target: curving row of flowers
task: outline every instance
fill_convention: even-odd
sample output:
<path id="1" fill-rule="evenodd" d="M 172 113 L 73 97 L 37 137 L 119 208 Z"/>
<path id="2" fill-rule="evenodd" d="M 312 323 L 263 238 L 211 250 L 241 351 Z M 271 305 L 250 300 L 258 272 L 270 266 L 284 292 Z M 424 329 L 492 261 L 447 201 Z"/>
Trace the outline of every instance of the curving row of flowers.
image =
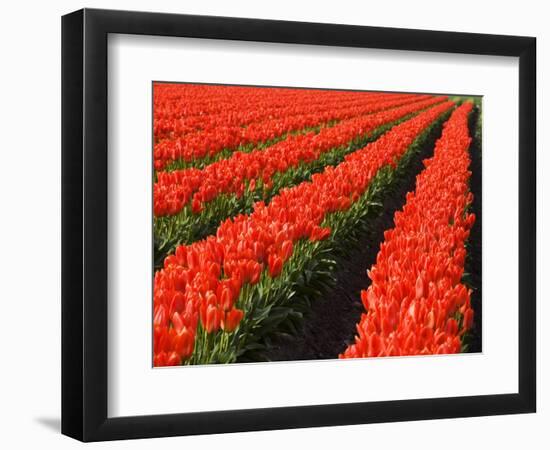
<path id="1" fill-rule="evenodd" d="M 381 93 L 369 92 L 335 91 L 331 90 L 285 88 L 263 88 L 240 86 L 214 85 L 180 84 L 158 82 L 154 84 L 154 90 L 153 103 L 155 111 L 154 119 L 178 119 L 183 117 L 190 118 L 227 112 L 237 112 L 243 108 L 285 107 L 290 102 L 299 101 L 306 99 L 313 101 L 320 98 L 340 98 L 344 100 L 352 98 L 356 99 L 370 97 Z"/>
<path id="2" fill-rule="evenodd" d="M 192 96 L 184 97 L 170 103 L 166 106 L 155 105 L 154 124 L 154 134 L 156 142 L 166 139 L 172 139 L 184 136 L 190 133 L 207 130 L 219 127 L 236 126 L 245 126 L 255 122 L 324 111 L 345 106 L 349 107 L 358 106 L 368 102 L 414 97 L 413 94 L 362 93 L 351 96 L 347 92 L 337 91 L 323 91 L 293 90 L 290 94 L 284 95 L 273 93 L 268 89 L 240 88 L 251 95 L 241 95 L 229 98 L 223 110 L 218 111 L 220 101 L 224 99 L 223 93 L 215 91 L 208 103 L 203 104 L 200 110 L 195 115 L 181 114 L 186 110 L 185 106 L 189 104 L 196 106 L 196 99 Z M 162 98 L 162 90 L 155 93 L 155 99 Z M 210 112 L 211 105 L 216 107 L 216 112 Z"/>
<path id="3" fill-rule="evenodd" d="M 269 315 L 273 286 L 282 274 L 296 272 L 294 253 L 296 246 L 303 246 L 296 257 L 302 259 L 314 254 L 316 246 L 328 239 L 333 239 L 349 216 L 363 212 L 365 205 L 354 209 L 368 194 L 370 185 L 382 168 L 395 167 L 416 139 L 440 116 L 454 106 L 454 102 L 443 102 L 396 126 L 376 141 L 347 156 L 344 162 L 313 176 L 311 180 L 281 191 L 268 205 L 260 201 L 255 204 L 253 213 L 226 220 L 219 226 L 215 235 L 189 245 L 181 245 L 164 262 L 164 268 L 154 274 L 154 366 L 175 365 L 188 362 L 225 362 L 233 360 L 256 326 Z M 263 309 L 260 315 L 257 310 L 261 301 Z"/>
<path id="4" fill-rule="evenodd" d="M 470 171 L 468 117 L 472 107 L 472 103 L 464 103 L 453 112 L 436 144 L 433 158 L 425 161 L 425 169 L 418 175 L 415 192 L 407 194 L 406 206 L 394 216 L 395 228 L 386 231 L 375 264 L 367 274 L 373 282 L 368 289 L 360 292 L 365 311 L 358 325 L 355 340 L 339 357 L 346 358 L 451 353 L 461 352 L 463 337 L 473 323 L 473 310 L 470 303 L 470 290 L 461 282 L 466 255 L 465 245 L 476 216 L 468 211 L 474 197 L 469 190 Z"/>
<path id="5" fill-rule="evenodd" d="M 302 114 L 285 116 L 252 123 L 245 127 L 240 125 L 234 126 L 221 126 L 206 130 L 188 134 L 182 137 L 162 141 L 155 144 L 154 149 L 154 166 L 156 170 L 162 170 L 170 163 L 176 161 L 192 162 L 207 157 L 211 158 L 225 150 L 233 151 L 242 146 L 267 142 L 283 137 L 287 133 L 305 129 L 309 127 L 315 127 L 332 122 L 373 113 L 431 97 L 426 95 L 407 95 L 389 99 L 377 99 L 357 105 L 325 108 L 318 112 L 314 111 Z"/>
<path id="6" fill-rule="evenodd" d="M 446 100 L 446 97 L 435 97 L 376 113 L 345 120 L 332 127 L 324 128 L 317 133 L 312 132 L 300 135 L 290 136 L 264 150 L 259 149 L 248 153 L 236 152 L 229 158 L 212 163 L 202 169 L 192 168 L 167 172 L 159 172 L 154 187 L 154 215 L 158 217 L 178 214 L 189 203 L 192 207 L 190 213 L 199 213 L 205 204 L 224 194 L 236 194 L 239 198 L 245 190 L 254 191 L 260 185 L 267 190 L 271 188 L 274 174 L 286 172 L 290 168 L 317 160 L 324 153 L 336 148 L 349 145 L 353 140 L 363 137 L 382 125 L 393 122 L 410 114 Z"/>

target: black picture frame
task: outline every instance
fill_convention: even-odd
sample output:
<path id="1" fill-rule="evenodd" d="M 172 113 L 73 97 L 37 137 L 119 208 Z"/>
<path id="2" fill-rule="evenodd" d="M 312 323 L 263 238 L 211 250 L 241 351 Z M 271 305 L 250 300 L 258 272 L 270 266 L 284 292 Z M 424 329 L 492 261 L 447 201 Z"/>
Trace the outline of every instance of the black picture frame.
<path id="1" fill-rule="evenodd" d="M 91 441 L 341 425 L 535 412 L 536 404 L 536 38 L 526 37 L 402 29 L 234 18 L 83 9 L 62 17 L 62 433 L 83 441 Z M 109 418 L 107 414 L 108 387 L 107 328 L 107 197 L 107 37 L 109 33 L 202 38 L 333 46 L 510 56 L 519 57 L 519 292 L 519 386 L 518 393 L 507 394 L 305 406 Z"/>

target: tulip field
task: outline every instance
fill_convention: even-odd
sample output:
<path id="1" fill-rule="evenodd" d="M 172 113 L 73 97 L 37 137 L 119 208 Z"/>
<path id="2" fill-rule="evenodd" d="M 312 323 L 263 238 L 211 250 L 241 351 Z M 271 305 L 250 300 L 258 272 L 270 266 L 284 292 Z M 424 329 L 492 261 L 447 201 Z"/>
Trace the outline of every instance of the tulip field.
<path id="1" fill-rule="evenodd" d="M 481 352 L 481 98 L 474 97 L 403 93 L 165 83 L 153 83 L 153 230 L 154 240 L 153 319 L 153 366 L 161 366 L 445 354 Z"/>

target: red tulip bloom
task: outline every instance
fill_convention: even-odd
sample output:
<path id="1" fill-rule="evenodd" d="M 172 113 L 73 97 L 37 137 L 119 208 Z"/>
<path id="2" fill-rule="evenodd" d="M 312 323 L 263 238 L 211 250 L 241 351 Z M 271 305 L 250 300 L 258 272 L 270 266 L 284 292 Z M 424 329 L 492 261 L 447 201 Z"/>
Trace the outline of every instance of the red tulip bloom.
<path id="1" fill-rule="evenodd" d="M 234 299 L 230 283 L 219 284 L 218 293 L 218 297 L 220 300 L 220 305 L 224 311 L 228 311 L 233 307 Z"/>
<path id="2" fill-rule="evenodd" d="M 173 366 L 180 365 L 181 363 L 181 359 L 179 355 L 174 351 L 174 352 L 169 353 L 166 358 L 165 365 L 168 366 Z"/>
<path id="3" fill-rule="evenodd" d="M 153 360 L 153 365 L 156 367 L 162 367 L 167 365 L 166 362 L 167 359 L 166 354 L 163 350 L 162 352 L 155 352 Z"/>
<path id="4" fill-rule="evenodd" d="M 474 312 L 472 308 L 468 308 L 465 312 L 464 314 L 463 323 L 463 327 L 464 331 L 465 331 L 469 330 L 472 326 L 474 317 Z"/>
<path id="5" fill-rule="evenodd" d="M 224 322 L 223 320 L 222 326 L 224 330 L 229 333 L 234 331 L 237 327 L 242 319 L 244 315 L 243 311 L 239 309 L 231 309 L 230 311 L 226 312 Z"/>
<path id="6" fill-rule="evenodd" d="M 168 322 L 166 311 L 164 305 L 160 304 L 162 305 L 157 305 L 155 308 L 154 314 L 154 318 L 153 322 L 155 326 L 163 326 L 167 325 L 167 320 Z"/>
<path id="7" fill-rule="evenodd" d="M 293 244 L 291 240 L 287 240 L 282 243 L 280 255 L 283 261 L 283 262 L 289 259 L 293 252 Z"/>
<path id="8" fill-rule="evenodd" d="M 188 358 L 192 355 L 195 343 L 195 336 L 193 332 L 189 329 L 187 327 L 183 327 L 180 332 L 176 332 L 173 337 L 172 347 L 177 354 L 184 360 Z"/>
<path id="9" fill-rule="evenodd" d="M 250 284 L 252 285 L 257 284 L 259 280 L 261 275 L 261 271 L 262 269 L 261 265 L 256 262 L 252 261 L 249 261 L 246 268 L 247 272 L 247 278 Z"/>
<path id="10" fill-rule="evenodd" d="M 180 292 L 178 290 L 173 296 L 170 305 L 170 312 L 182 312 L 185 306 L 185 299 L 184 295 Z"/>
<path id="11" fill-rule="evenodd" d="M 176 332 L 180 332 L 185 326 L 182 318 L 178 312 L 175 312 L 172 316 L 171 321 L 173 326 L 176 331 Z"/>
<path id="12" fill-rule="evenodd" d="M 213 333 L 219 330 L 221 323 L 222 313 L 217 307 L 212 305 L 208 305 L 206 312 L 204 327 L 207 333 Z"/>
<path id="13" fill-rule="evenodd" d="M 416 299 L 421 299 L 427 296 L 427 286 L 425 286 L 425 283 L 423 279 L 423 275 L 419 274 L 416 280 Z"/>
<path id="14" fill-rule="evenodd" d="M 195 197 L 192 202 L 192 212 L 195 214 L 197 214 L 201 212 L 203 208 L 202 205 L 201 201 L 197 198 Z"/>
<path id="15" fill-rule="evenodd" d="M 271 277 L 274 278 L 278 277 L 282 270 L 283 265 L 283 261 L 280 257 L 276 255 L 270 254 L 268 258 L 268 270 Z"/>
<path id="16" fill-rule="evenodd" d="M 331 229 L 327 227 L 326 228 L 322 228 L 318 226 L 315 226 L 312 231 L 310 237 L 310 241 L 321 241 L 326 239 L 330 236 L 331 232 Z"/>

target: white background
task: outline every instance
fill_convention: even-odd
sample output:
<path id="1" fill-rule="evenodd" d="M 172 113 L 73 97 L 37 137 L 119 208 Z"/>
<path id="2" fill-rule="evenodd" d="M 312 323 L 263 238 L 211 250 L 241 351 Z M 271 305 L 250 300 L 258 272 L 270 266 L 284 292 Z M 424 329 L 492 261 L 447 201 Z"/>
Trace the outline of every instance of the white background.
<path id="1" fill-rule="evenodd" d="M 357 2 L 289 2 L 202 1 L 187 5 L 159 0 L 152 3 L 138 0 L 102 2 L 90 1 L 85 4 L 79 2 L 35 3 L 21 1 L 5 7 L 1 16 L 2 50 L 2 153 L 3 157 L 2 196 L 2 295 L 4 313 L 0 335 L 2 346 L 2 379 L 0 390 L 2 432 L 0 441 L 7 448 L 26 448 L 39 445 L 48 448 L 72 448 L 81 444 L 59 435 L 60 359 L 60 15 L 83 6 L 281 19 L 480 32 L 533 35 L 538 37 L 539 96 L 538 100 L 539 196 L 538 200 L 539 230 L 549 226 L 548 206 L 544 207 L 542 199 L 548 197 L 549 183 L 542 180 L 542 173 L 549 170 L 550 158 L 541 151 L 549 133 L 543 129 L 543 107 L 549 105 L 547 86 L 550 67 L 550 31 L 545 30 L 548 13 L 542 10 L 542 2 L 530 1 L 488 4 L 477 1 L 464 1 L 444 10 L 441 2 L 399 1 L 368 4 Z M 274 448 L 313 445 L 321 449 L 350 445 L 419 448 L 507 448 L 549 448 L 550 392 L 543 381 L 539 386 L 539 412 L 535 415 L 477 418 L 239 434 L 99 444 L 101 448 L 149 448 L 154 445 L 164 448 L 198 447 L 203 448 Z M 541 300 L 548 295 L 548 279 L 541 276 L 548 269 L 548 236 L 539 233 L 538 247 L 539 301 L 538 341 L 539 380 L 548 379 L 550 358 L 547 349 L 550 339 L 550 330 L 541 328 L 550 308 Z"/>
<path id="2" fill-rule="evenodd" d="M 120 416 L 290 406 L 507 393 L 517 392 L 517 260 L 518 58 L 338 48 L 258 43 L 223 42 L 209 40 L 118 35 L 109 37 L 109 188 L 109 417 Z M 483 94 L 483 202 L 483 354 L 400 358 L 295 362 L 151 369 L 151 246 L 135 244 L 151 242 L 151 184 L 144 185 L 151 175 L 151 79 L 268 85 L 297 86 L 473 94 Z M 214 395 L 205 396 L 200 386 L 219 386 L 221 378 L 230 389 L 222 389 Z M 507 242 L 507 260 L 502 259 L 502 242 Z M 501 277 L 504 271 L 510 271 L 504 284 Z M 232 69 L 221 73 L 217 68 L 225 66 Z M 501 221 L 505 209 L 507 221 Z"/>

